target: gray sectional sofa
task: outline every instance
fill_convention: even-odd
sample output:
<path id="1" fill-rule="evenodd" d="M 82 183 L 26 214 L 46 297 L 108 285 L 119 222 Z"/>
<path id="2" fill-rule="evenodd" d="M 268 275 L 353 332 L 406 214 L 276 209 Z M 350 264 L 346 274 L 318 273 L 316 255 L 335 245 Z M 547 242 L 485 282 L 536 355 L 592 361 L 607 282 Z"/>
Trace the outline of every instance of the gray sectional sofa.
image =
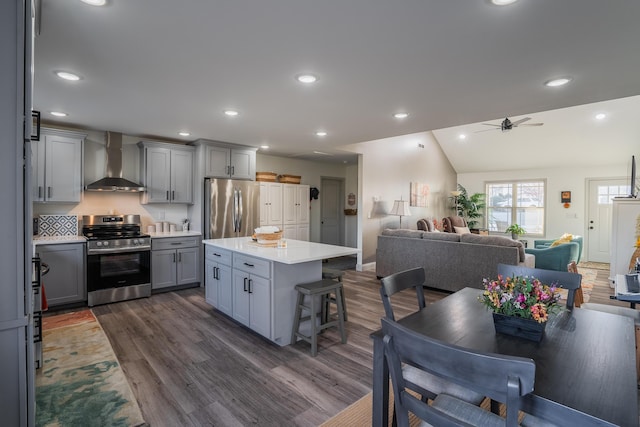
<path id="1" fill-rule="evenodd" d="M 444 233 L 402 229 L 396 230 L 386 229 L 378 238 L 376 258 L 376 273 L 379 278 L 408 269 L 423 266 L 426 272 L 426 286 L 449 291 L 456 291 L 466 287 L 483 288 L 483 278 L 496 278 L 498 263 L 535 267 L 535 256 L 525 253 L 522 243 L 502 236 L 488 236 L 473 234 Z"/>

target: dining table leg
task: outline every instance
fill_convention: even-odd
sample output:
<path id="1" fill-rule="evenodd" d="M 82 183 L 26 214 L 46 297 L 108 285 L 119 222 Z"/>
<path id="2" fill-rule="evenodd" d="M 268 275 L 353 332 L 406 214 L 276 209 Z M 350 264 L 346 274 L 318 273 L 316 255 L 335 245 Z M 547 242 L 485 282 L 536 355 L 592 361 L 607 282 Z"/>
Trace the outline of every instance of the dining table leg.
<path id="1" fill-rule="evenodd" d="M 373 338 L 373 382 L 372 421 L 372 427 L 384 427 L 388 426 L 389 398 L 389 373 L 388 368 L 384 354 L 384 346 L 382 336 Z"/>

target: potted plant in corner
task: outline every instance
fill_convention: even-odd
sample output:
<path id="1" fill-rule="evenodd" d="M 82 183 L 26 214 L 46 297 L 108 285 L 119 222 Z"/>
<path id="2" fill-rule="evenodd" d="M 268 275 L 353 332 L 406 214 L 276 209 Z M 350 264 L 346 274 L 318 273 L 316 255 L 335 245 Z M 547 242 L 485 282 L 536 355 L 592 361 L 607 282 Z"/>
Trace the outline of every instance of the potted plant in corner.
<path id="1" fill-rule="evenodd" d="M 525 234 L 526 230 L 516 223 L 509 225 L 509 227 L 505 230 L 505 234 L 510 232 L 513 240 L 518 240 L 519 236 Z"/>
<path id="2" fill-rule="evenodd" d="M 459 195 L 450 198 L 453 204 L 452 209 L 457 210 L 456 214 L 465 218 L 470 229 L 478 228 L 479 220 L 484 214 L 484 210 L 486 205 L 485 200 L 486 195 L 483 193 L 476 193 L 469 195 L 466 189 L 462 185 L 458 184 L 457 186 Z"/>

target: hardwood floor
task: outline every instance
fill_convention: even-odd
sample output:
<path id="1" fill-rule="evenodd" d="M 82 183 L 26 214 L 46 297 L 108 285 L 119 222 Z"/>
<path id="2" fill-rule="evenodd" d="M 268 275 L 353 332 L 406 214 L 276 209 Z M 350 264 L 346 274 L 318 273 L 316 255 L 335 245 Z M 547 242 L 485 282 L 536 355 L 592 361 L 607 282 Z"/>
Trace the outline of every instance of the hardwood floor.
<path id="1" fill-rule="evenodd" d="M 343 345 L 336 330 L 327 330 L 320 339 L 317 358 L 310 357 L 310 344 L 301 341 L 292 346 L 278 347 L 213 309 L 205 302 L 203 288 L 197 288 L 155 295 L 149 298 L 95 307 L 93 309 L 111 342 L 124 371 L 128 378 L 146 421 L 152 426 L 243 426 L 250 425 L 273 426 L 316 426 L 371 391 L 372 345 L 369 334 L 380 327 L 379 320 L 384 314 L 374 271 L 356 272 L 352 270 L 345 273 L 344 280 L 349 319 L 346 323 L 348 343 Z M 417 309 L 415 294 L 408 292 L 393 299 L 397 317 L 401 317 Z M 601 271 L 590 301 L 609 303 L 607 271 Z M 447 293 L 428 290 L 425 295 L 428 304 L 444 297 Z"/>

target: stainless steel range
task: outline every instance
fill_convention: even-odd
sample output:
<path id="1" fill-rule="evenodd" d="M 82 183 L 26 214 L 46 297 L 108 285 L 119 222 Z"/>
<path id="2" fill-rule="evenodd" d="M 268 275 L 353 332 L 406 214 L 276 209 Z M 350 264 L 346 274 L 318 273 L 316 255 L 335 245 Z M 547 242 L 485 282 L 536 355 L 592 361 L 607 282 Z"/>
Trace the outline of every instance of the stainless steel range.
<path id="1" fill-rule="evenodd" d="M 82 233 L 87 239 L 87 279 L 88 305 L 91 306 L 151 296 L 150 267 L 150 251 L 151 245 L 150 236 L 140 233 L 141 223 L 139 215 L 91 215 L 82 217 L 83 224 Z"/>

